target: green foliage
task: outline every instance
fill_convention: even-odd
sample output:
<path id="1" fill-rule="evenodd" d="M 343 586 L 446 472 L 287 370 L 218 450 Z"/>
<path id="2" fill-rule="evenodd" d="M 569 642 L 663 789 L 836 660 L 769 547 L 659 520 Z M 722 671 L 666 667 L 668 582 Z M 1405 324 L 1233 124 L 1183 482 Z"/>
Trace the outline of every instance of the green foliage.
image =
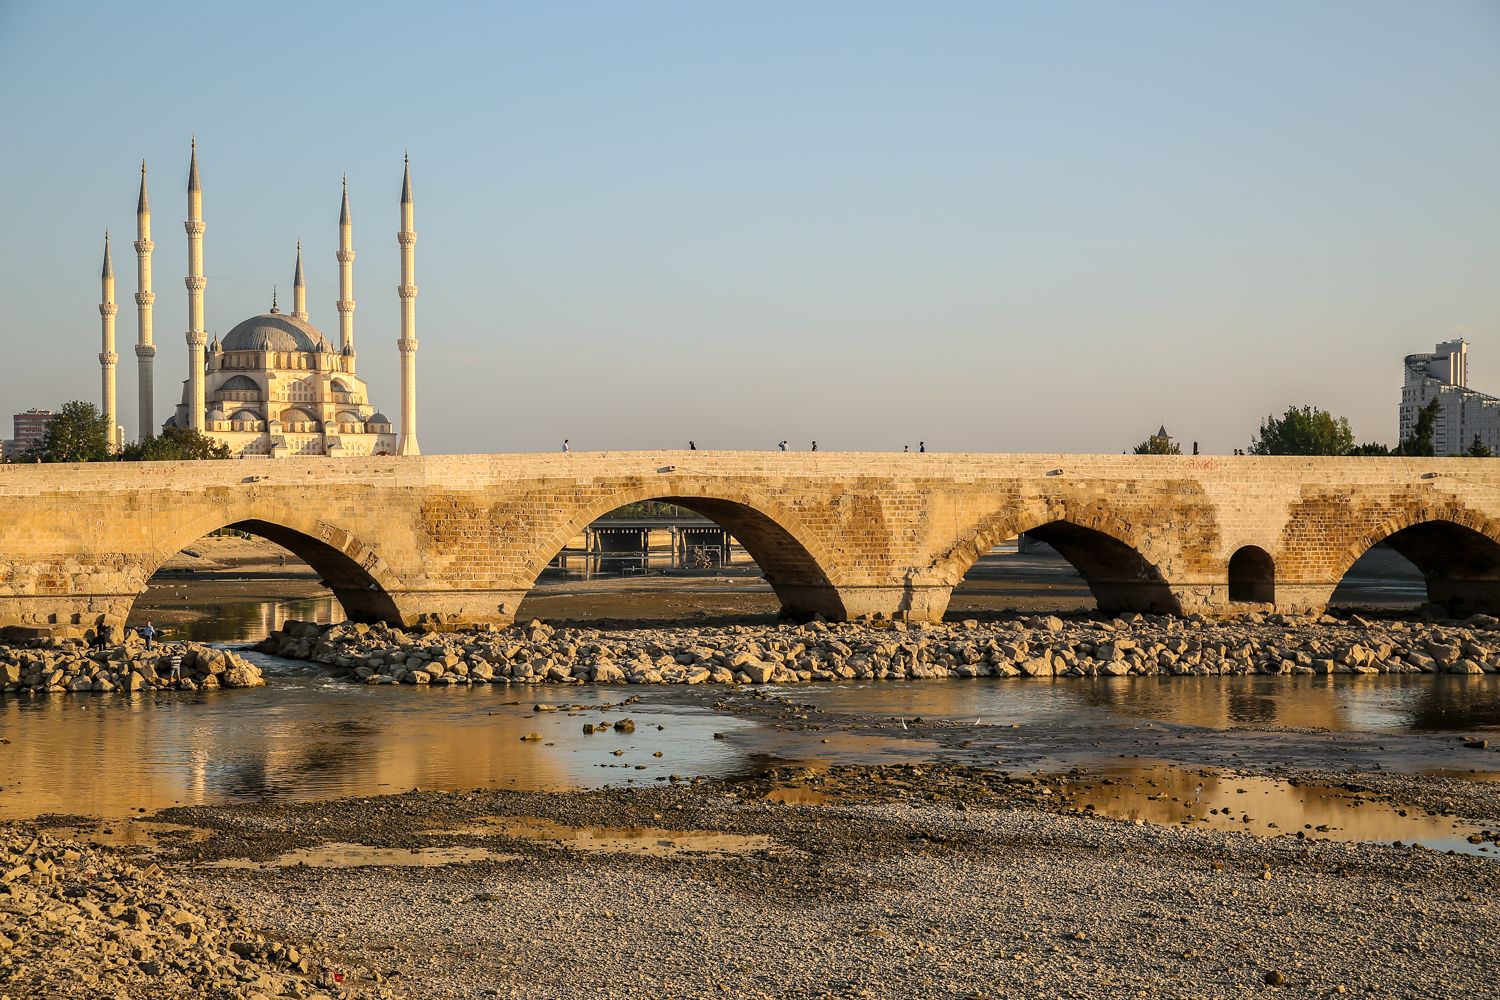
<path id="1" fill-rule="evenodd" d="M 1434 398 L 1419 411 L 1411 434 L 1401 442 L 1399 453 L 1407 456 L 1434 456 L 1434 433 L 1436 418 L 1439 406 L 1439 400 Z"/>
<path id="2" fill-rule="evenodd" d="M 227 459 L 233 457 L 228 446 L 192 429 L 174 427 L 165 428 L 159 436 L 150 436 L 126 446 L 119 457 L 127 461 L 171 461 Z"/>
<path id="3" fill-rule="evenodd" d="M 1161 434 L 1157 434 L 1149 437 L 1134 448 L 1134 454 L 1141 455 L 1181 455 L 1181 447 L 1168 436 Z"/>
<path id="4" fill-rule="evenodd" d="M 1378 457 L 1386 457 L 1396 454 L 1390 447 L 1381 443 L 1372 442 L 1356 445 L 1347 453 L 1351 456 Z"/>
<path id="5" fill-rule="evenodd" d="M 605 515 L 604 518 L 659 518 L 666 517 L 689 518 L 697 516 L 691 511 L 673 504 L 660 501 L 643 501 L 624 505 Z"/>
<path id="6" fill-rule="evenodd" d="M 1268 416 L 1262 424 L 1259 433 L 1250 447 L 1250 453 L 1256 455 L 1348 455 L 1354 447 L 1353 435 L 1347 418 L 1334 416 L 1328 411 L 1306 405 L 1289 407 L 1282 417 Z"/>
<path id="7" fill-rule="evenodd" d="M 1466 457 L 1471 457 L 1484 458 L 1493 457 L 1493 453 L 1481 440 L 1477 433 L 1473 439 L 1470 448 L 1464 453 Z"/>
<path id="8" fill-rule="evenodd" d="M 63 405 L 47 426 L 43 439 L 26 453 L 22 460 L 53 463 L 62 462 L 93 462 L 109 459 L 109 429 L 104 417 L 93 403 L 73 401 Z"/>

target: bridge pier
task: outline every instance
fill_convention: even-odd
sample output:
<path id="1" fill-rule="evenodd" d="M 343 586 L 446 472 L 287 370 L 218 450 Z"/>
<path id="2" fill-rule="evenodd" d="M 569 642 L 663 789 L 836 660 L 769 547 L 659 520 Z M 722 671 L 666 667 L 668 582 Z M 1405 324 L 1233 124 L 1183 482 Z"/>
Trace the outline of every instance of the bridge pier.
<path id="1" fill-rule="evenodd" d="M 0 597 L 0 638 L 77 637 L 105 625 L 122 627 L 137 595 L 40 595 L 26 596 L 12 595 Z"/>

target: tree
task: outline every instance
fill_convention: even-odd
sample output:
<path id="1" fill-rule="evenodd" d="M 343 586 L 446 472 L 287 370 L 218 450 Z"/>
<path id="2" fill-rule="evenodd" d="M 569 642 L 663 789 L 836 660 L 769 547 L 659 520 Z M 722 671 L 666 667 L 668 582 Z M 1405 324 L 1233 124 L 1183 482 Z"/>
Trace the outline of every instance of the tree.
<path id="1" fill-rule="evenodd" d="M 1390 456 L 1394 453 L 1390 447 L 1381 443 L 1371 442 L 1357 445 L 1347 453 L 1351 456 L 1374 457 L 1385 457 Z"/>
<path id="2" fill-rule="evenodd" d="M 227 459 L 233 457 L 229 447 L 198 431 L 174 426 L 165 428 L 160 435 L 146 437 L 125 447 L 120 456 L 125 461 L 173 461 Z"/>
<path id="3" fill-rule="evenodd" d="M 1289 407 L 1281 419 L 1270 414 L 1262 424 L 1258 435 L 1251 444 L 1250 453 L 1256 455 L 1346 455 L 1354 448 L 1353 434 L 1347 418 L 1334 416 L 1328 411 L 1305 405 Z"/>
<path id="4" fill-rule="evenodd" d="M 1439 399 L 1435 398 L 1419 410 L 1411 434 L 1401 442 L 1399 449 L 1400 455 L 1415 456 L 1434 456 L 1434 433 L 1436 418 L 1439 406 Z"/>
<path id="5" fill-rule="evenodd" d="M 94 404 L 81 401 L 65 403 L 48 424 L 43 438 L 26 453 L 23 460 L 54 463 L 61 462 L 87 462 L 102 461 L 109 458 L 109 429 L 106 420 Z"/>
<path id="6" fill-rule="evenodd" d="M 1141 455 L 1181 455 L 1181 447 L 1167 434 L 1163 425 L 1157 433 L 1150 436 L 1134 448 L 1134 454 Z"/>
<path id="7" fill-rule="evenodd" d="M 1476 434 L 1469 449 L 1465 453 L 1466 457 L 1488 458 L 1493 457 L 1493 453 L 1481 440 L 1478 434 Z"/>

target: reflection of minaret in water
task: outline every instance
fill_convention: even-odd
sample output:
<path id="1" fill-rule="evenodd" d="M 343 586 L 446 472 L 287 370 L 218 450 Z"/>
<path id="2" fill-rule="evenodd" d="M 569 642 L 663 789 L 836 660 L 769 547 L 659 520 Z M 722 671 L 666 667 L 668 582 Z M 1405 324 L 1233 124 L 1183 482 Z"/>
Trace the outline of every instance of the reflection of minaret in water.
<path id="1" fill-rule="evenodd" d="M 115 301 L 115 285 L 111 259 L 109 234 L 106 229 L 103 264 L 101 275 L 101 301 L 99 308 L 101 319 L 101 353 L 97 356 L 101 365 L 102 387 L 102 409 L 108 436 L 107 449 L 111 452 L 116 451 L 120 442 L 118 425 L 116 374 L 118 356 L 115 350 L 115 317 L 117 313 L 117 305 Z"/>
<path id="2" fill-rule="evenodd" d="M 141 169 L 141 180 L 137 211 L 137 237 L 134 247 L 138 260 L 138 291 L 135 297 L 138 309 L 138 339 L 135 351 L 138 361 L 138 440 L 156 433 L 154 413 L 154 359 L 156 351 L 154 346 L 152 325 L 154 296 L 152 289 L 151 257 L 154 245 L 151 239 L 151 228 L 145 164 L 143 159 Z"/>

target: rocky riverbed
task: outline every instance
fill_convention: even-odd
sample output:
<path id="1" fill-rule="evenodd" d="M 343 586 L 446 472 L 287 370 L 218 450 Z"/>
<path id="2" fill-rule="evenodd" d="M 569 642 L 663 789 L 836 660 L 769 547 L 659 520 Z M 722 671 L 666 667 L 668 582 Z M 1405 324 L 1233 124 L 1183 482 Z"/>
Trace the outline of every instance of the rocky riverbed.
<path id="1" fill-rule="evenodd" d="M 1500 619 L 1480 614 L 1460 623 L 1335 617 L 1305 618 L 1252 614 L 1224 620 L 1134 614 L 1123 617 L 1026 617 L 941 624 L 895 622 L 662 628 L 611 630 L 551 626 L 539 621 L 494 631 L 406 631 L 379 625 L 290 622 L 255 648 L 279 656 L 316 662 L 366 684 L 582 683 L 683 684 L 789 684 L 849 680 L 1008 676 L 1077 677 L 1144 675 L 1421 673 L 1500 674 Z"/>
<path id="2" fill-rule="evenodd" d="M 246 926 L 234 906 L 207 900 L 154 862 L 18 829 L 0 827 L 0 1000 L 49 997 L 131 998 L 232 997 L 236 998 L 374 996 L 383 993 L 371 983 L 344 985 L 345 974 L 328 963 L 322 948 L 270 940 Z"/>
<path id="3" fill-rule="evenodd" d="M 143 641 L 133 634 L 122 644 L 92 645 L 81 639 L 35 639 L 0 645 L 0 692 L 34 694 L 161 690 L 199 690 L 258 687 L 265 683 L 261 670 L 233 652 L 196 643 L 160 643 L 148 650 Z"/>
<path id="4" fill-rule="evenodd" d="M 167 810 L 155 817 L 208 832 L 207 838 L 181 837 L 138 859 L 48 841 L 28 848 L 29 832 L 12 831 L 7 864 L 40 850 L 53 867 L 9 879 L 12 924 L 0 959 L 0 995 L 82 997 L 387 995 L 409 997 L 739 996 L 744 997 L 1020 996 L 1024 995 L 1214 997 L 1257 995 L 1423 997 L 1488 995 L 1500 945 L 1482 930 L 1493 922 L 1500 870 L 1494 861 L 1402 846 L 1275 838 L 1104 818 L 1071 804 L 1063 777 L 1016 778 L 984 769 L 933 763 L 809 772 L 785 767 L 752 778 L 551 794 L 488 790 Z M 1473 803 L 1496 816 L 1494 793 Z"/>

